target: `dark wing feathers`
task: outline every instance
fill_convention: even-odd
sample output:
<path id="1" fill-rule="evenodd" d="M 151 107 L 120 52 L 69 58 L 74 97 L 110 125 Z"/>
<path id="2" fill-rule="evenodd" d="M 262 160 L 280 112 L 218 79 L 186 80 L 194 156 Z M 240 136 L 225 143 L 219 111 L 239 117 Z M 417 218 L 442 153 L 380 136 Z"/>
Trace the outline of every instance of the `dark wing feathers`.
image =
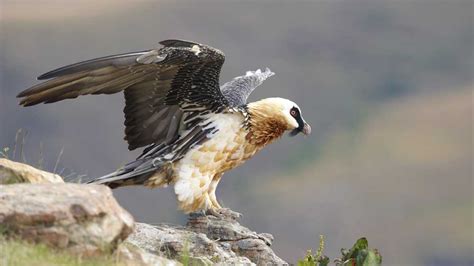
<path id="1" fill-rule="evenodd" d="M 20 104 L 25 106 L 29 106 L 44 102 L 49 103 L 71 98 L 75 98 L 81 95 L 94 94 L 110 94 L 119 92 L 125 89 L 132 84 L 151 78 L 153 73 L 148 68 L 138 73 L 131 73 L 129 69 L 125 68 L 120 68 L 109 66 L 103 68 L 75 73 L 58 77 L 35 86 L 19 94 L 18 97 L 22 97 Z M 141 65 L 137 67 L 143 68 Z"/>
<path id="2" fill-rule="evenodd" d="M 171 40 L 166 40 L 159 42 L 162 45 L 166 47 L 191 47 L 195 45 L 202 46 L 201 44 L 194 42 L 185 40 L 169 39 Z"/>
<path id="3" fill-rule="evenodd" d="M 125 115 L 126 139 L 129 144 L 129 150 L 155 143 L 169 143 L 175 140 L 180 129 L 181 122 L 184 112 L 204 110 L 219 111 L 227 106 L 227 101 L 219 89 L 219 73 L 224 61 L 224 54 L 220 51 L 209 46 L 187 41 L 177 40 L 167 40 L 160 42 L 164 47 L 160 49 L 123 54 L 99 58 L 63 67 L 41 75 L 38 79 L 50 79 L 18 94 L 21 99 L 20 104 L 26 106 L 42 103 L 49 103 L 89 94 L 110 94 L 124 91 L 126 102 L 124 110 Z"/>
<path id="4" fill-rule="evenodd" d="M 67 75 L 74 73 L 85 71 L 89 71 L 109 66 L 113 66 L 118 67 L 123 66 L 127 66 L 135 63 L 136 58 L 145 54 L 149 53 L 151 51 L 140 51 L 137 52 L 108 56 L 85 61 L 63 67 L 57 69 L 46 73 L 39 76 L 38 79 L 41 80 L 49 79 L 55 77 Z"/>

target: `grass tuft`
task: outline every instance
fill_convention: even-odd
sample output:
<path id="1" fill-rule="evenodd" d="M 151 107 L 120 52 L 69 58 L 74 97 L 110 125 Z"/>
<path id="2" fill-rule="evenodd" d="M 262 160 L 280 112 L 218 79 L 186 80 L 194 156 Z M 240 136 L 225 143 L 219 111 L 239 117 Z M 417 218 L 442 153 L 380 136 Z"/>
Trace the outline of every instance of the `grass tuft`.
<path id="1" fill-rule="evenodd" d="M 15 136 L 15 140 L 13 146 L 13 150 L 10 149 L 10 147 L 4 147 L 0 149 L 0 158 L 4 158 L 10 160 L 32 165 L 38 169 L 51 172 L 59 175 L 63 177 L 65 182 L 77 183 L 81 183 L 82 181 L 87 179 L 88 174 L 80 174 L 73 171 L 69 169 L 63 168 L 58 172 L 63 153 L 64 151 L 64 147 L 60 150 L 56 159 L 53 169 L 48 169 L 45 159 L 45 148 L 43 142 L 39 142 L 39 149 L 36 164 L 28 162 L 25 152 L 26 143 L 27 141 L 28 131 L 20 128 L 17 132 Z"/>
<path id="2" fill-rule="evenodd" d="M 5 266 L 28 265 L 76 266 L 80 266 L 84 265 L 91 266 L 115 266 L 124 265 L 119 262 L 111 255 L 107 255 L 88 257 L 75 256 L 64 251 L 55 250 L 43 244 L 32 244 L 19 240 L 8 240 L 0 236 L 0 265 Z"/>
<path id="3" fill-rule="evenodd" d="M 319 246 L 317 251 L 316 254 L 312 254 L 312 251 L 310 250 L 307 251 L 307 255 L 301 260 L 298 261 L 297 265 L 300 266 L 326 266 L 328 265 L 330 261 L 328 257 L 323 254 L 325 245 L 325 240 L 323 235 L 320 235 L 319 242 Z"/>

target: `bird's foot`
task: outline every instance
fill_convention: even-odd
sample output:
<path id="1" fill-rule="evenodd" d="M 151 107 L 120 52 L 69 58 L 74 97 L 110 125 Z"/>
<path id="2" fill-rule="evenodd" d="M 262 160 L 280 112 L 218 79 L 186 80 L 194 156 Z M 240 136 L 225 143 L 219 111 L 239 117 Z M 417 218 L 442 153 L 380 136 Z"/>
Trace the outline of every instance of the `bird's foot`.
<path id="1" fill-rule="evenodd" d="M 210 209 L 206 210 L 206 215 L 211 215 L 218 218 L 225 220 L 231 219 L 232 220 L 236 220 L 242 217 L 242 214 L 239 213 L 231 210 L 232 209 L 226 208 L 221 208 L 217 209 Z"/>
<path id="2" fill-rule="evenodd" d="M 190 214 L 188 215 L 192 218 L 201 217 L 205 217 L 206 215 L 206 211 L 202 210 L 198 210 L 198 211 L 188 213 Z"/>

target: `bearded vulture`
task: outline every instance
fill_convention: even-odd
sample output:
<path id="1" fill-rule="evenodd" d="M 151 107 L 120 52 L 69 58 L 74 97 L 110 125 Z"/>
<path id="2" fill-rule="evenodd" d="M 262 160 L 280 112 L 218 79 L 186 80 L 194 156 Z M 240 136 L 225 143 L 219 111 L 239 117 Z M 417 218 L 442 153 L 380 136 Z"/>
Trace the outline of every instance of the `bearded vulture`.
<path id="1" fill-rule="evenodd" d="M 268 69 L 251 71 L 219 86 L 219 76 L 225 57 L 221 51 L 206 45 L 182 40 L 166 40 L 161 42 L 162 48 L 99 58 L 63 67 L 41 75 L 37 79 L 46 81 L 20 93 L 21 105 L 28 106 L 44 103 L 50 103 L 89 94 L 111 94 L 123 91 L 125 98 L 125 139 L 130 150 L 144 147 L 142 154 L 135 160 L 113 173 L 94 179 L 89 183 L 104 184 L 112 188 L 130 185 L 142 185 L 152 188 L 173 185 L 180 209 L 186 213 L 200 211 L 216 213 L 223 209 L 216 198 L 216 188 L 224 172 L 239 166 L 264 147 L 289 131 L 292 137 L 300 132 L 306 135 L 310 134 L 311 128 L 304 120 L 300 108 L 294 102 L 281 98 L 268 98 L 247 104 L 249 94 L 266 79 L 275 74 Z"/>

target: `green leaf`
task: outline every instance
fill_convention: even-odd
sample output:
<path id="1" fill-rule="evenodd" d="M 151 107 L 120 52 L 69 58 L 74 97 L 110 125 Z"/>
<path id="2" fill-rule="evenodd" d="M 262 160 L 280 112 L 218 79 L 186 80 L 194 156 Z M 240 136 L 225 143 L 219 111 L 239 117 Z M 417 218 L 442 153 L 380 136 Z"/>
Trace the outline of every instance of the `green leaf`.
<path id="1" fill-rule="evenodd" d="M 354 245 L 352 249 L 357 249 L 359 250 L 368 249 L 368 242 L 366 238 L 364 237 L 359 239 L 358 239 Z"/>
<path id="2" fill-rule="evenodd" d="M 307 254 L 304 258 L 304 259 L 298 261 L 297 265 L 300 266 L 316 266 L 316 262 L 315 258 L 312 254 L 312 251 L 308 249 Z"/>
<path id="3" fill-rule="evenodd" d="M 325 266 L 329 265 L 330 260 L 329 257 L 323 255 L 323 257 L 322 255 L 319 259 L 319 265 L 317 266 Z"/>
<path id="4" fill-rule="evenodd" d="M 377 251 L 378 250 L 370 250 L 365 259 L 362 265 L 365 266 L 377 266 L 381 265 L 382 261 L 382 259 L 380 255 Z"/>

